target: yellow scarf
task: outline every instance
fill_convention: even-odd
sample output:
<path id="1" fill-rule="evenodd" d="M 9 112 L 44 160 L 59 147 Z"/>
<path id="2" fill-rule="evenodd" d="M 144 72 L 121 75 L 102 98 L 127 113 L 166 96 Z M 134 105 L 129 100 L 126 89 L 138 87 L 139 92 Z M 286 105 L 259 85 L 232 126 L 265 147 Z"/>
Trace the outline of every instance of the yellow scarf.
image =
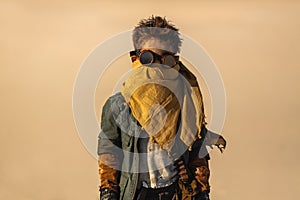
<path id="1" fill-rule="evenodd" d="M 137 59 L 133 64 L 133 69 L 132 73 L 125 81 L 121 89 L 121 92 L 132 111 L 133 115 L 144 129 L 149 135 L 151 141 L 158 143 L 160 147 L 166 149 L 169 153 L 175 144 L 175 137 L 178 133 L 181 141 L 188 147 L 190 147 L 195 139 L 200 136 L 201 127 L 204 122 L 204 118 L 202 98 L 199 87 L 195 89 L 191 82 L 186 80 L 186 76 L 181 75 L 178 71 L 180 71 L 180 66 L 178 65 L 173 68 L 166 67 L 158 64 L 150 67 L 148 66 L 142 66 Z"/>

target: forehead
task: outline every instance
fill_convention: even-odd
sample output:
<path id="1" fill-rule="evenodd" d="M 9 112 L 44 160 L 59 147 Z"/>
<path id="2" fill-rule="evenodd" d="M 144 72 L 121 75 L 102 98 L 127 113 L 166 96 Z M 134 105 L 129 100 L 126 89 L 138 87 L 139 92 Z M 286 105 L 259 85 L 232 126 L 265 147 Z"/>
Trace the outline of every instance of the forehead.
<path id="1" fill-rule="evenodd" d="M 147 40 L 141 45 L 140 49 L 147 49 L 152 51 L 156 53 L 161 55 L 168 52 L 173 52 L 175 53 L 173 49 L 171 49 L 171 46 L 165 41 L 156 38 L 152 38 L 148 40 Z"/>

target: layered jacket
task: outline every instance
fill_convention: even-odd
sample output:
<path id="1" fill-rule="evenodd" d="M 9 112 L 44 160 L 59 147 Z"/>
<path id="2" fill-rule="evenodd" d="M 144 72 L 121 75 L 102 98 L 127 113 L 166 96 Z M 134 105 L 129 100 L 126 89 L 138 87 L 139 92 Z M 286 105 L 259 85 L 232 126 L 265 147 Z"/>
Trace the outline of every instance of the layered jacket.
<path id="1" fill-rule="evenodd" d="M 130 107 L 121 93 L 117 93 L 107 100 L 102 110 L 101 125 L 101 130 L 98 141 L 99 168 L 100 182 L 100 189 L 109 189 L 114 191 L 119 194 L 119 199 L 129 200 L 134 198 L 138 186 L 139 166 L 139 156 L 138 147 L 139 137 L 143 131 L 141 126 L 134 116 Z M 209 154 L 202 152 L 202 158 L 199 157 L 199 152 L 207 133 L 201 92 L 195 77 L 181 62 L 179 72 L 184 76 L 197 94 L 201 112 L 199 120 L 200 128 L 192 144 L 182 152 L 181 158 L 188 174 L 188 181 L 183 182 L 179 181 L 178 183 L 183 195 L 187 199 L 201 191 L 209 191 L 209 185 L 208 181 L 210 172 L 208 166 Z M 223 137 L 218 135 L 214 141 L 208 142 L 211 144 L 223 145 L 225 148 L 226 142 Z"/>
<path id="2" fill-rule="evenodd" d="M 132 115 L 129 107 L 125 102 L 124 97 L 119 93 L 118 93 L 108 99 L 103 108 L 103 111 L 101 123 L 102 130 L 99 135 L 98 142 L 99 168 L 100 178 L 100 188 L 109 188 L 114 190 L 119 193 L 120 199 L 133 199 L 137 188 L 139 172 L 138 137 L 142 130 L 138 123 Z M 188 168 L 191 182 L 195 179 L 197 168 L 201 167 L 202 169 L 199 175 L 197 183 L 192 192 L 194 194 L 202 190 L 209 190 L 208 180 L 209 176 L 209 171 L 207 161 L 209 158 L 208 153 L 205 158 L 199 158 L 198 155 L 199 150 L 202 144 L 202 140 L 198 139 L 191 148 L 186 150 L 182 157 L 183 162 Z M 200 133 L 204 136 L 206 132 L 205 125 Z"/>

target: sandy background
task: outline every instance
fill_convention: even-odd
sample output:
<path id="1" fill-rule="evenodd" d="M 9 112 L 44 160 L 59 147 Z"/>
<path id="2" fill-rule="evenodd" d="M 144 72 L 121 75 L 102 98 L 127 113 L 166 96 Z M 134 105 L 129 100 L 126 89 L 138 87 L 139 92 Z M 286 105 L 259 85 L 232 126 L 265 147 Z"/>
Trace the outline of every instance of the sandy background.
<path id="1" fill-rule="evenodd" d="M 180 1 L 102 1 L 32 1 L 0 0 L 0 7 L 0 86 L 1 90 L 0 163 L 0 199 L 43 200 L 66 200 L 97 199 L 98 168 L 96 160 L 86 151 L 77 134 L 72 115 L 72 93 L 74 81 L 83 61 L 96 45 L 114 34 L 130 29 L 141 19 L 154 14 L 166 16 L 176 24 L 184 34 L 189 35 L 204 46 L 217 65 L 224 81 L 227 94 L 227 116 L 222 134 L 228 139 L 228 150 L 222 155 L 214 149 L 212 154 L 211 169 L 212 199 L 217 200 L 267 200 L 296 199 L 300 188 L 300 165 L 298 144 L 300 129 L 299 61 L 300 45 L 300 1 Z M 100 82 L 103 92 L 97 93 L 97 110 L 101 107 L 104 100 L 111 93 L 110 88 Z M 210 115 L 209 98 L 206 94 L 207 115 Z"/>

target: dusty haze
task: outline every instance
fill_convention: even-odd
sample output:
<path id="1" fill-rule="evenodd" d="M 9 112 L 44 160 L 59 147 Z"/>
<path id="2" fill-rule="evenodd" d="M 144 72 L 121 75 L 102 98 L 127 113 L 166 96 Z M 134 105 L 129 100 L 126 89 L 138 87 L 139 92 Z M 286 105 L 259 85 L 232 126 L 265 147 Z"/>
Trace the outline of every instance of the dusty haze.
<path id="1" fill-rule="evenodd" d="M 182 33 L 190 36 L 204 46 L 218 67 L 223 79 L 227 95 L 227 116 L 222 134 L 228 139 L 228 148 L 222 156 L 217 150 L 212 151 L 211 174 L 212 200 L 277 200 L 298 198 L 300 187 L 300 165 L 298 144 L 300 137 L 300 93 L 299 79 L 300 27 L 300 1 L 232 1 L 153 1 L 149 2 L 139 1 L 59 1 L 1 0 L 0 5 L 0 64 L 1 86 L 0 167 L 0 199 L 41 200 L 97 200 L 98 169 L 96 161 L 84 148 L 77 134 L 72 115 L 72 93 L 74 81 L 83 61 L 98 44 L 114 34 L 130 29 L 141 19 L 153 14 L 165 16 L 176 24 Z M 112 63 L 111 74 L 104 77 L 99 83 L 96 98 L 96 107 L 98 114 L 105 99 L 110 95 L 113 82 L 122 72 L 115 66 L 124 65 L 130 69 L 128 57 L 124 56 Z M 210 100 L 205 85 L 201 85 L 205 95 L 206 115 L 210 118 Z"/>

